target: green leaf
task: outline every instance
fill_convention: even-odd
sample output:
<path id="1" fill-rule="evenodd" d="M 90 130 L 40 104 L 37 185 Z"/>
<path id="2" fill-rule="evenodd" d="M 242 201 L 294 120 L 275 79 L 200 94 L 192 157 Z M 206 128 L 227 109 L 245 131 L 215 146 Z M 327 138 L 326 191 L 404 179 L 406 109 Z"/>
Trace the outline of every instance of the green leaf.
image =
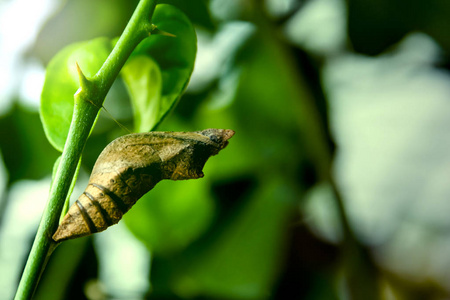
<path id="1" fill-rule="evenodd" d="M 162 181 L 151 191 L 142 197 L 128 213 L 124 217 L 125 223 L 134 235 L 140 240 L 152 251 L 166 255 L 183 249 L 202 234 L 211 223 L 214 209 L 214 204 L 209 191 L 209 185 L 206 179 L 195 180 L 172 182 L 174 181 Z"/>
<path id="2" fill-rule="evenodd" d="M 83 238 L 85 239 L 76 239 L 67 241 L 61 244 L 49 260 L 47 268 L 43 274 L 34 296 L 33 297 L 34 300 L 59 300 L 68 299 L 68 295 L 72 294 L 76 284 L 74 284 L 74 279 L 82 282 L 86 280 L 84 276 L 89 276 L 89 272 L 85 272 L 82 276 L 77 276 L 77 271 L 82 264 L 86 264 L 86 259 L 89 259 L 92 252 L 92 246 L 89 239 Z M 96 269 L 96 265 L 89 264 L 89 268 Z M 53 284 L 58 281 L 57 285 Z"/>
<path id="3" fill-rule="evenodd" d="M 162 79 L 162 89 L 158 104 L 147 104 L 158 108 L 155 121 L 152 127 L 153 130 L 170 111 L 176 104 L 182 93 L 186 87 L 194 67 L 196 52 L 196 36 L 194 28 L 188 18 L 179 10 L 171 5 L 161 4 L 156 7 L 152 20 L 159 30 L 167 32 L 176 36 L 174 37 L 156 34 L 145 40 L 136 48 L 127 64 L 133 63 L 135 57 L 144 55 L 153 59 L 158 65 L 161 71 Z M 137 102 L 132 105 L 142 109 L 139 99 L 143 98 L 142 94 L 153 95 L 154 84 L 147 85 L 144 91 L 140 85 L 129 85 L 125 82 L 128 86 L 132 102 Z M 148 109 L 143 109 L 142 113 L 147 114 Z M 140 116 L 141 119 L 146 116 Z M 141 114 L 141 110 L 137 113 Z"/>
<path id="4" fill-rule="evenodd" d="M 108 56 L 112 48 L 109 40 L 105 38 L 99 38 L 89 41 L 73 44 L 65 48 L 56 55 L 50 62 L 47 68 L 45 81 L 41 97 L 41 117 L 46 135 L 51 144 L 58 150 L 62 152 L 67 136 L 72 117 L 74 102 L 74 95 L 79 87 L 79 81 L 76 66 L 77 62 L 84 74 L 88 77 L 94 76 Z"/>
<path id="5" fill-rule="evenodd" d="M 170 4 L 177 7 L 185 13 L 193 23 L 207 29 L 214 30 L 215 26 L 214 22 L 211 18 L 208 7 L 210 1 L 200 0 L 192 0 L 188 1 L 182 0 L 158 0 L 158 3 Z"/>
<path id="6" fill-rule="evenodd" d="M 39 179 L 48 175 L 55 160 L 59 154 L 46 141 L 46 137 L 42 128 L 40 119 L 37 111 L 31 111 L 18 103 L 16 103 L 7 114 L 0 117 L 0 148 L 9 177 L 9 183 L 25 178 L 30 179 Z"/>
<path id="7" fill-rule="evenodd" d="M 132 101 L 134 116 L 135 132 L 143 132 L 150 131 L 157 122 L 160 109 L 162 84 L 162 76 L 158 65 L 149 56 L 133 56 L 127 63 L 122 70 L 121 74 L 127 88 Z"/>
<path id="8" fill-rule="evenodd" d="M 287 245 L 288 229 L 292 222 L 291 213 L 295 207 L 296 193 L 291 187 L 277 179 L 271 179 L 263 182 L 258 191 L 250 196 L 244 206 L 225 222 L 225 227 L 220 228 L 205 241 L 202 248 L 190 249 L 184 251 L 192 255 L 183 256 L 181 260 L 176 260 L 174 264 L 175 269 L 171 271 L 172 276 L 170 282 L 172 290 L 178 295 L 188 298 L 223 299 L 267 299 L 281 269 L 285 250 Z M 160 275 L 156 270 L 153 275 L 156 277 Z"/>

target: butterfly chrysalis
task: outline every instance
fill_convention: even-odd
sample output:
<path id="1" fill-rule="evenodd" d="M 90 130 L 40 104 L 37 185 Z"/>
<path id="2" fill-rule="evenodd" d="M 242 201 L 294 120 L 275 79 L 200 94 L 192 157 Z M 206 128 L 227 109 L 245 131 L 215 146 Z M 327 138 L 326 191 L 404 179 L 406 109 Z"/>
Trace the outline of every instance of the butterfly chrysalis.
<path id="1" fill-rule="evenodd" d="M 109 226 L 117 223 L 122 217 L 135 203 L 141 197 L 150 190 L 160 181 L 164 179 L 177 180 L 203 178 L 202 169 L 209 157 L 215 155 L 228 144 L 228 140 L 234 135 L 234 131 L 226 129 L 207 129 L 202 131 L 192 132 L 155 132 L 131 134 L 120 137 L 109 144 L 102 152 L 95 163 L 87 187 L 66 214 L 53 237 L 56 242 L 88 235 L 105 230 Z"/>

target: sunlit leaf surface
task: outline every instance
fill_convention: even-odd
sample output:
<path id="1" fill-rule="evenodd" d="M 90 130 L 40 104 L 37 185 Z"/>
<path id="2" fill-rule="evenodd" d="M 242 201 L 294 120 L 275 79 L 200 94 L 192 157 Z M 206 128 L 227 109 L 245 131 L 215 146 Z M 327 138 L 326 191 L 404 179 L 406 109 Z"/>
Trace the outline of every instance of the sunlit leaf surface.
<path id="1" fill-rule="evenodd" d="M 52 59 L 47 68 L 46 77 L 41 97 L 41 117 L 47 137 L 50 142 L 57 150 L 62 151 L 66 140 L 72 117 L 74 102 L 74 95 L 79 87 L 79 80 L 76 67 L 77 62 L 87 78 L 94 76 L 108 56 L 111 50 L 110 41 L 105 38 L 99 38 L 90 41 L 78 43 L 68 46 L 60 52 Z"/>

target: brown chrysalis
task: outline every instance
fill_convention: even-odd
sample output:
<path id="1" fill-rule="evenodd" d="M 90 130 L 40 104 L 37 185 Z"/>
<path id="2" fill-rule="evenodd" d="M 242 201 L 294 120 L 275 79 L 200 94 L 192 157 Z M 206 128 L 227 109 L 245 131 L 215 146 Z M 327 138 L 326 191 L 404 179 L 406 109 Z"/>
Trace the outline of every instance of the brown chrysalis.
<path id="1" fill-rule="evenodd" d="M 109 144 L 100 155 L 95 164 L 86 190 L 70 208 L 52 238 L 57 242 L 88 235 L 105 230 L 109 226 L 116 224 L 135 202 L 156 185 L 160 181 L 164 179 L 177 180 L 203 178 L 202 169 L 208 158 L 216 154 L 228 144 L 228 140 L 234 135 L 234 130 L 218 129 L 207 129 L 202 131 L 192 132 L 155 132 L 132 134 L 120 137 Z"/>

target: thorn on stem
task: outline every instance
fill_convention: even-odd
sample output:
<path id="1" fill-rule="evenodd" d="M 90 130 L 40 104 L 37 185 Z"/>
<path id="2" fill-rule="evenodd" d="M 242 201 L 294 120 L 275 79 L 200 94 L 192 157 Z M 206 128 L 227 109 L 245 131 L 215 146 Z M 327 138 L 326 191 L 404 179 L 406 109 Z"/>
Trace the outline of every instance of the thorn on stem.
<path id="1" fill-rule="evenodd" d="M 80 84 L 81 90 L 87 90 L 90 83 L 86 76 L 83 73 L 80 67 L 76 61 L 77 74 L 78 73 Z"/>

